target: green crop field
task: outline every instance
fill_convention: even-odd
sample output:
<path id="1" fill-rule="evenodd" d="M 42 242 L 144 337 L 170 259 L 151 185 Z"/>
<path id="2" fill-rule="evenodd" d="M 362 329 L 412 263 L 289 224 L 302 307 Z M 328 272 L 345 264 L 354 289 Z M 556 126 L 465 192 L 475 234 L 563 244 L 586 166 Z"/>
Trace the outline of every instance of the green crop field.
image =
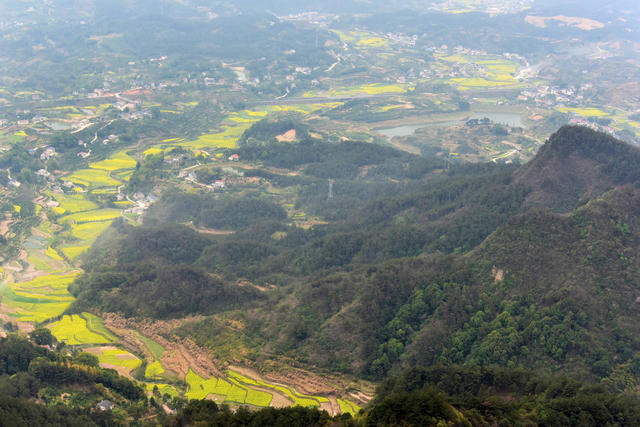
<path id="1" fill-rule="evenodd" d="M 144 151 L 143 153 L 145 157 L 149 155 L 155 155 L 164 152 L 164 149 L 160 147 L 151 147 Z M 166 142 L 172 142 L 175 140 L 173 139 L 168 139 L 170 140 L 166 140 Z"/>
<path id="2" fill-rule="evenodd" d="M 73 300 L 67 289 L 69 285 L 79 273 L 69 273 L 67 274 L 53 274 L 39 277 L 30 281 L 14 283 L 10 283 L 2 289 L 2 302 L 8 307 L 7 314 L 19 321 L 32 322 L 42 322 L 60 315 L 66 310 Z"/>
<path id="3" fill-rule="evenodd" d="M 49 246 L 45 253 L 45 255 L 46 255 L 51 258 L 58 261 L 63 261 L 63 259 L 55 249 Z"/>
<path id="4" fill-rule="evenodd" d="M 591 107 L 579 108 L 557 107 L 556 106 L 556 110 L 563 113 L 574 113 L 586 118 L 593 117 L 602 117 L 609 116 L 610 114 L 601 110 L 597 108 L 589 108 Z"/>
<path id="5" fill-rule="evenodd" d="M 132 371 L 142 365 L 142 361 L 132 354 L 126 351 L 118 349 L 107 349 L 100 353 L 98 357 L 100 364 L 107 365 L 118 366 L 126 368 L 128 371 Z"/>
<path id="6" fill-rule="evenodd" d="M 190 369 L 185 377 L 185 381 L 188 385 L 188 389 L 185 395 L 189 399 L 204 399 L 210 394 L 216 394 L 216 387 L 218 380 L 215 376 L 207 380 L 206 380 L 198 375 Z"/>
<path id="7" fill-rule="evenodd" d="M 145 371 L 145 377 L 149 379 L 158 379 L 162 377 L 162 375 L 165 371 L 161 364 L 158 360 L 157 360 L 152 363 L 153 364 L 148 365 Z"/>
<path id="8" fill-rule="evenodd" d="M 45 254 L 45 251 L 35 249 L 31 249 L 26 252 L 28 253 L 27 262 L 31 263 L 35 268 L 36 270 L 43 271 L 50 271 L 54 270 L 57 264 L 54 260 Z"/>
<path id="9" fill-rule="evenodd" d="M 354 415 L 358 413 L 360 409 L 360 407 L 354 403 L 348 400 L 337 399 L 339 405 L 342 413 L 349 413 L 352 415 Z"/>
<path id="10" fill-rule="evenodd" d="M 246 404 L 261 407 L 268 407 L 273 399 L 273 395 L 264 391 L 256 390 L 249 388 L 248 387 L 245 402 Z"/>
<path id="11" fill-rule="evenodd" d="M 245 130 L 249 128 L 253 121 L 249 121 L 249 122 L 226 128 L 224 131 L 216 133 L 204 134 L 195 140 L 186 142 L 179 143 L 178 145 L 184 148 L 188 148 L 195 150 L 228 148 L 235 148 L 237 141 Z"/>
<path id="12" fill-rule="evenodd" d="M 88 250 L 91 247 L 88 245 L 84 245 L 82 246 L 73 246 L 61 247 L 60 249 L 67 258 L 71 261 L 75 260 L 76 258 Z"/>
<path id="13" fill-rule="evenodd" d="M 247 404 L 260 407 L 265 407 L 269 406 L 273 397 L 271 394 L 260 390 L 255 390 L 245 386 L 231 377 L 228 381 L 221 378 L 213 377 L 207 380 L 201 377 L 191 370 L 189 370 L 185 378 L 188 385 L 188 389 L 186 396 L 190 399 L 205 399 L 209 394 L 223 396 L 227 402 L 242 404 Z"/>
<path id="14" fill-rule="evenodd" d="M 117 153 L 106 159 L 102 161 L 98 162 L 90 163 L 89 167 L 93 169 L 99 169 L 109 171 L 113 171 L 123 169 L 131 169 L 135 168 L 137 163 L 135 159 L 130 156 L 123 151 Z"/>
<path id="15" fill-rule="evenodd" d="M 102 195 L 113 194 L 117 194 L 118 192 L 117 188 L 97 188 L 99 189 L 94 189 L 90 191 L 91 194 Z"/>
<path id="16" fill-rule="evenodd" d="M 117 186 L 121 184 L 121 182 L 114 179 L 110 176 L 108 171 L 101 169 L 83 169 L 77 171 L 70 175 L 67 179 L 72 182 L 86 187 L 102 187 Z"/>
<path id="17" fill-rule="evenodd" d="M 372 84 L 364 84 L 364 85 L 330 89 L 329 91 L 313 91 L 303 94 L 303 97 L 315 97 L 319 96 L 340 97 L 354 96 L 366 94 L 371 95 L 402 93 L 405 93 L 412 88 L 406 85 L 396 84 L 381 84 L 376 83 Z"/>
<path id="18" fill-rule="evenodd" d="M 80 212 L 62 217 L 60 220 L 61 223 L 68 222 L 84 223 L 89 222 L 95 222 L 108 221 L 117 218 L 121 216 L 121 210 L 115 209 L 106 208 L 90 211 L 84 212 Z"/>
<path id="19" fill-rule="evenodd" d="M 265 388 L 276 390 L 284 394 L 293 401 L 295 405 L 310 407 L 318 406 L 322 403 L 329 402 L 328 398 L 321 396 L 311 396 L 297 393 L 293 390 L 283 386 L 266 383 L 267 382 L 252 379 L 234 371 L 230 370 L 226 373 L 232 378 L 240 383 L 259 386 Z"/>
<path id="20" fill-rule="evenodd" d="M 164 347 L 151 339 L 143 335 L 136 331 L 134 331 L 134 334 L 138 339 L 142 341 L 149 351 L 153 354 L 154 358 L 158 359 L 162 357 L 165 351 Z"/>
<path id="21" fill-rule="evenodd" d="M 61 320 L 50 325 L 49 326 L 53 335 L 60 341 L 70 345 L 93 344 L 104 344 L 112 342 L 104 336 L 90 330 L 87 326 L 87 321 L 79 315 L 65 315 Z"/>
<path id="22" fill-rule="evenodd" d="M 56 213 L 73 213 L 92 210 L 97 209 L 98 205 L 88 200 L 86 200 L 80 195 L 75 195 L 53 194 L 53 198 L 60 204 L 57 210 L 56 208 Z"/>
<path id="23" fill-rule="evenodd" d="M 244 404 L 246 399 L 247 393 L 247 389 L 237 385 L 233 384 L 231 388 L 226 396 L 226 400 L 236 403 L 240 404 Z"/>
<path id="24" fill-rule="evenodd" d="M 80 315 L 87 321 L 87 327 L 92 331 L 103 336 L 112 342 L 119 340 L 114 334 L 105 327 L 101 318 L 91 313 L 84 312 Z"/>
<path id="25" fill-rule="evenodd" d="M 96 222 L 88 222 L 77 224 L 72 224 L 72 235 L 77 238 L 86 242 L 92 243 L 111 225 L 112 221 L 106 220 L 108 221 Z"/>

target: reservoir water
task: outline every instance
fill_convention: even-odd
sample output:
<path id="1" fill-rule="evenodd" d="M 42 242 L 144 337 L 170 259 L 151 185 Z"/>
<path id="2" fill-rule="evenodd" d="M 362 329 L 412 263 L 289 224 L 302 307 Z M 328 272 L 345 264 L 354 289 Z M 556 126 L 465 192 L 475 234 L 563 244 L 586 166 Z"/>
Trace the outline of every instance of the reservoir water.
<path id="1" fill-rule="evenodd" d="M 451 126 L 463 124 L 470 119 L 479 119 L 488 118 L 494 123 L 506 125 L 513 127 L 524 127 L 522 123 L 520 115 L 515 113 L 493 112 L 481 112 L 471 114 L 466 120 L 454 120 L 438 122 L 429 122 L 413 125 L 404 125 L 391 128 L 379 129 L 375 131 L 386 136 L 389 138 L 407 136 L 412 134 L 418 129 L 428 127 L 434 127 Z"/>

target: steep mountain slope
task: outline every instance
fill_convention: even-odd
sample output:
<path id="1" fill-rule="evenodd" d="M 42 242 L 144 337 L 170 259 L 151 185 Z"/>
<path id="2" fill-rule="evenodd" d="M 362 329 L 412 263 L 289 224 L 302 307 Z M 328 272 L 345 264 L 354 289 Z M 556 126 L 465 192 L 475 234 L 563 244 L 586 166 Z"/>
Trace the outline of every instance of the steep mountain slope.
<path id="1" fill-rule="evenodd" d="M 640 150 L 603 133 L 596 132 L 584 127 L 564 126 L 551 136 L 532 161 L 521 168 L 515 175 L 515 182 L 529 187 L 531 191 L 526 200 L 527 205 L 563 212 L 570 211 L 580 204 L 600 194 L 616 185 L 639 181 L 640 172 L 637 167 L 640 162 Z"/>
<path id="2" fill-rule="evenodd" d="M 549 371 L 561 370 L 619 383 L 638 360 L 637 325 L 640 263 L 636 256 L 640 240 L 640 193 L 637 186 L 628 183 L 601 195 L 598 191 L 621 182 L 635 182 L 639 163 L 638 149 L 587 129 L 566 127 L 555 134 L 535 160 L 515 173 L 516 180 L 528 182 L 534 188 L 532 200 L 547 200 L 555 209 L 577 203 L 577 197 L 596 197 L 567 216 L 540 209 L 532 210 L 512 217 L 475 250 L 461 257 L 426 256 L 389 262 L 369 270 L 367 274 L 328 278 L 316 282 L 302 293 L 299 323 L 306 326 L 320 320 L 321 327 L 307 328 L 310 334 L 301 348 L 317 363 L 333 365 L 379 377 L 400 365 L 447 363 L 526 365 Z M 562 187 L 535 187 L 545 175 L 556 183 L 572 185 L 571 175 L 581 177 L 577 192 L 562 191 Z M 566 161 L 572 167 L 556 171 Z M 335 301 L 327 306 L 320 305 L 321 300 Z M 580 168 L 588 164 L 588 168 L 582 175 Z"/>
<path id="3" fill-rule="evenodd" d="M 156 226 L 120 230 L 114 244 L 101 252 L 99 245 L 73 290 L 79 298 L 75 310 L 92 307 L 139 316 L 178 317 L 191 311 L 207 315 L 166 333 L 188 338 L 217 352 L 220 336 L 242 347 L 241 352 L 258 364 L 281 358 L 307 366 L 380 379 L 406 366 L 444 364 L 524 366 L 554 374 L 558 372 L 599 380 L 618 390 L 636 387 L 635 373 L 640 371 L 640 330 L 638 326 L 640 284 L 640 190 L 640 155 L 638 149 L 600 133 L 578 127 L 564 127 L 552 136 L 532 162 L 516 170 L 494 166 L 467 166 L 451 173 L 393 187 L 396 192 L 353 200 L 352 206 L 340 205 L 341 218 L 304 230 L 287 223 L 280 213 L 258 224 L 225 222 L 222 206 L 241 206 L 231 199 L 207 199 L 208 195 L 166 196 L 155 209 Z M 206 209 L 217 209 L 216 219 L 236 230 L 233 234 L 203 237 L 184 227 L 166 227 L 162 222 L 171 219 L 181 206 L 207 207 L 187 209 L 196 226 L 207 219 Z M 182 292 L 185 281 L 160 277 L 166 269 L 183 271 L 204 279 Z M 205 306 L 186 297 L 193 291 L 204 296 Z M 136 302 L 141 309 L 133 310 L 119 301 Z M 141 248 L 147 252 L 144 258 L 136 257 Z"/>

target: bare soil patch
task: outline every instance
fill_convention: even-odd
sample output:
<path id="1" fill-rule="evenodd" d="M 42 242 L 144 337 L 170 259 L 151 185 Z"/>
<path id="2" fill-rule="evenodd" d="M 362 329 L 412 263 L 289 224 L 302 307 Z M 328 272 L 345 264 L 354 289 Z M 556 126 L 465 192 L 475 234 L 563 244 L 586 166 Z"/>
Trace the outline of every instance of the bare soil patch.
<path id="1" fill-rule="evenodd" d="M 6 219 L 0 222 L 0 235 L 5 236 L 9 231 L 9 225 L 14 221 Z"/>
<path id="2" fill-rule="evenodd" d="M 104 363 L 100 363 L 100 366 L 107 369 L 113 369 L 117 371 L 120 375 L 128 378 L 133 380 L 133 378 L 128 368 L 121 366 Z"/>
<path id="3" fill-rule="evenodd" d="M 276 136 L 276 139 L 280 142 L 292 142 L 296 140 L 297 134 L 295 129 L 292 129 L 280 135 Z"/>
<path id="4" fill-rule="evenodd" d="M 203 377 L 223 376 L 210 352 L 196 345 L 191 339 L 178 337 L 170 334 L 172 330 L 180 326 L 186 321 L 195 321 L 202 320 L 203 316 L 194 316 L 184 319 L 177 319 L 166 321 L 139 320 L 125 318 L 113 313 L 105 313 L 103 317 L 104 325 L 120 337 L 124 345 L 137 350 L 138 354 L 144 354 L 147 360 L 151 362 L 155 359 L 141 340 L 134 335 L 134 330 L 163 346 L 165 351 L 160 361 L 165 369 L 176 372 L 180 377 L 184 378 L 190 368 Z"/>
<path id="5" fill-rule="evenodd" d="M 587 31 L 603 28 L 604 24 L 598 21 L 592 19 L 577 17 L 568 17 L 563 15 L 559 15 L 551 17 L 546 17 L 527 15 L 524 21 L 539 28 L 546 28 L 546 21 L 558 21 L 577 28 Z"/>

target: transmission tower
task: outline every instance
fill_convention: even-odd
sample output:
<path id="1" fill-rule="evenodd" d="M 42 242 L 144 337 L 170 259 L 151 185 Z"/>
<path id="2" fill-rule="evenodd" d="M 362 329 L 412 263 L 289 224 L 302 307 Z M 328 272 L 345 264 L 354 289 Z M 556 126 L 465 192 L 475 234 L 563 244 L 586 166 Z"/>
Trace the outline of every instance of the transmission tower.
<path id="1" fill-rule="evenodd" d="M 328 181 L 329 185 L 328 196 L 328 200 L 334 199 L 333 198 L 333 185 L 335 181 L 334 179 L 329 179 Z"/>

